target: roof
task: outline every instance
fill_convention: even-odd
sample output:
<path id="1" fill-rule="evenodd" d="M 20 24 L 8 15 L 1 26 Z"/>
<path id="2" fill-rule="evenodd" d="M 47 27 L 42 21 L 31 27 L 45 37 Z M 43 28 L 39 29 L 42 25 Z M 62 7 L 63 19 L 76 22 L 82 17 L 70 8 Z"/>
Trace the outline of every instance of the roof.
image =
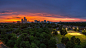
<path id="1" fill-rule="evenodd" d="M 65 45 L 61 43 L 59 44 L 57 44 L 57 48 L 65 48 Z"/>

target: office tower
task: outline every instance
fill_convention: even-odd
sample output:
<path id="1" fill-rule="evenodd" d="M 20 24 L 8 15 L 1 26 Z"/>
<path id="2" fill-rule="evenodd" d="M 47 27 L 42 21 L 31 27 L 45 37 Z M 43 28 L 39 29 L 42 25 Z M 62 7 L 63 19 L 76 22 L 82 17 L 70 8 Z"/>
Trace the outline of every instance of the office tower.
<path id="1" fill-rule="evenodd" d="M 37 20 L 34 20 L 35 23 L 37 23 Z"/>
<path id="2" fill-rule="evenodd" d="M 24 17 L 24 21 L 22 22 L 27 23 L 27 21 L 26 17 Z"/>
<path id="3" fill-rule="evenodd" d="M 14 20 L 13 23 L 15 23 Z"/>
<path id="4" fill-rule="evenodd" d="M 50 23 L 50 21 L 47 21 L 47 23 Z"/>
<path id="5" fill-rule="evenodd" d="M 23 19 L 21 19 L 21 23 L 23 23 Z"/>
<path id="6" fill-rule="evenodd" d="M 44 23 L 42 20 L 41 23 Z"/>
<path id="7" fill-rule="evenodd" d="M 24 21 L 26 18 L 27 17 L 24 17 Z"/>
<path id="8" fill-rule="evenodd" d="M 46 23 L 46 20 L 44 20 L 44 23 Z"/>
<path id="9" fill-rule="evenodd" d="M 27 23 L 27 19 L 26 18 L 24 22 Z"/>
<path id="10" fill-rule="evenodd" d="M 21 23 L 27 23 L 27 20 L 25 16 L 24 19 L 21 19 Z"/>
<path id="11" fill-rule="evenodd" d="M 37 23 L 40 23 L 40 21 L 37 21 Z"/>

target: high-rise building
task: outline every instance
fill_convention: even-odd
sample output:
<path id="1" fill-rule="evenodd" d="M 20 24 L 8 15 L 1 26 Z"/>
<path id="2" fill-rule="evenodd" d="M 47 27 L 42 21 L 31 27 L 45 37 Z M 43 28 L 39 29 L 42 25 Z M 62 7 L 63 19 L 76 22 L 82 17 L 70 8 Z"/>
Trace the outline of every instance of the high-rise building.
<path id="1" fill-rule="evenodd" d="M 23 23 L 23 19 L 21 19 L 21 23 Z"/>
<path id="2" fill-rule="evenodd" d="M 15 23 L 13 20 L 13 25 Z"/>
<path id="3" fill-rule="evenodd" d="M 25 16 L 24 18 L 24 22 L 28 21 L 27 20 Z"/>
<path id="4" fill-rule="evenodd" d="M 24 19 L 21 19 L 21 23 L 27 23 L 27 20 L 25 16 Z"/>
<path id="5" fill-rule="evenodd" d="M 27 22 L 27 20 L 25 16 L 24 18 L 24 22 Z"/>
<path id="6" fill-rule="evenodd" d="M 34 20 L 35 23 L 37 23 L 37 20 Z"/>
<path id="7" fill-rule="evenodd" d="M 50 23 L 50 21 L 47 21 L 47 23 Z"/>
<path id="8" fill-rule="evenodd" d="M 24 21 L 26 18 L 27 17 L 24 17 Z"/>
<path id="9" fill-rule="evenodd" d="M 44 23 L 42 20 L 41 23 Z"/>
<path id="10" fill-rule="evenodd" d="M 40 21 L 37 21 L 37 23 L 40 23 Z"/>
<path id="11" fill-rule="evenodd" d="M 44 23 L 46 23 L 46 20 L 44 20 Z"/>

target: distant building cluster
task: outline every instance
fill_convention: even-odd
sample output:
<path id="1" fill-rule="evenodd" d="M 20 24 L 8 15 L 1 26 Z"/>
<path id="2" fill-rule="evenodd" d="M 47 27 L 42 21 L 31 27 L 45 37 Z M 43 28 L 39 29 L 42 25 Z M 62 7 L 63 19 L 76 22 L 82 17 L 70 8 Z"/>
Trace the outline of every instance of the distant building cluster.
<path id="1" fill-rule="evenodd" d="M 17 21 L 17 23 L 32 23 L 28 21 L 27 20 L 25 16 L 23 20 L 22 18 L 21 21 Z M 34 23 L 50 23 L 50 21 L 45 21 L 47 20 L 42 21 L 34 20 L 33 24 Z"/>
<path id="2" fill-rule="evenodd" d="M 39 22 L 41 21 L 34 20 L 34 23 L 50 23 L 50 21 L 46 21 L 46 20 Z"/>
<path id="3" fill-rule="evenodd" d="M 24 19 L 21 19 L 21 23 L 27 23 L 27 20 L 25 16 Z"/>

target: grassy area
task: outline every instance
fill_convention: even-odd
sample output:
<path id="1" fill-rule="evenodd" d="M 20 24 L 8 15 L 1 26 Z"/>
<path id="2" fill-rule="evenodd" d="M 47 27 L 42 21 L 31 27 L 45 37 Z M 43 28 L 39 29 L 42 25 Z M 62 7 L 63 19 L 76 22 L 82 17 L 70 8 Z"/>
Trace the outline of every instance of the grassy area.
<path id="1" fill-rule="evenodd" d="M 65 36 L 69 38 L 69 40 L 72 36 L 76 36 L 75 37 L 80 39 L 81 41 L 81 45 L 84 46 L 86 45 L 86 36 L 82 34 L 83 35 L 74 35 L 66 34 Z"/>
<path id="2" fill-rule="evenodd" d="M 81 45 L 82 47 L 86 46 L 86 36 L 78 32 L 72 31 L 71 30 L 67 32 L 69 33 L 64 36 L 68 37 L 69 39 L 73 36 L 75 36 L 75 37 L 80 39 L 81 41 Z M 61 39 L 63 36 L 59 34 L 55 36 L 53 36 L 54 40 L 55 38 L 58 44 L 61 43 Z"/>

